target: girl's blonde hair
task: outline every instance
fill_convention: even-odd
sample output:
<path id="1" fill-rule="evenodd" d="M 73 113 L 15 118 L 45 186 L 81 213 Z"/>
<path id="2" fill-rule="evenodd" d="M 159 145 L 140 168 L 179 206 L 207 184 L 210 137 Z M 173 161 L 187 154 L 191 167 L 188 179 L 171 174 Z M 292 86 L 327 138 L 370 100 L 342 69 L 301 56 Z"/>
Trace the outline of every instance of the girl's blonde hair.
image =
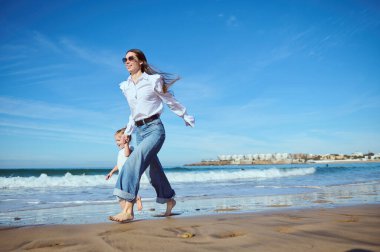
<path id="1" fill-rule="evenodd" d="M 124 133 L 126 129 L 125 127 L 123 128 L 122 128 L 118 130 L 115 132 L 115 136 L 119 134 L 124 134 Z M 128 135 L 128 142 L 131 141 L 132 137 L 131 135 Z"/>
<path id="2" fill-rule="evenodd" d="M 126 129 L 125 127 L 123 128 L 122 128 L 116 131 L 115 134 L 116 135 L 120 134 L 124 134 L 124 133 Z"/>

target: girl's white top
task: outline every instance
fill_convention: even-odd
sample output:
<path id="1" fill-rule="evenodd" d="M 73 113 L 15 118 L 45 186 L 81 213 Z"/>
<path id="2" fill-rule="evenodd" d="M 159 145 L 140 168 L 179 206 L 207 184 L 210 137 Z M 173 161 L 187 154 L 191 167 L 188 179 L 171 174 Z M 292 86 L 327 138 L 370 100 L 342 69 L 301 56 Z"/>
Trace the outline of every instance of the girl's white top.
<path id="1" fill-rule="evenodd" d="M 119 170 L 119 175 L 121 170 L 122 169 L 124 164 L 128 158 L 129 157 L 126 157 L 124 152 L 124 148 L 123 148 L 119 150 L 118 155 L 117 162 L 117 166 Z"/>
<path id="2" fill-rule="evenodd" d="M 186 108 L 178 102 L 170 92 L 163 93 L 163 82 L 162 78 L 159 74 L 149 75 L 144 72 L 139 78 L 135 85 L 130 75 L 127 80 L 120 83 L 120 88 L 127 100 L 131 111 L 128 124 L 124 134 L 129 135 L 133 132 L 135 122 L 149 117 L 156 114 L 161 114 L 163 111 L 163 103 L 166 103 L 173 112 L 184 119 L 190 126 L 194 127 L 195 123 L 194 117 L 187 114 L 186 112 Z"/>

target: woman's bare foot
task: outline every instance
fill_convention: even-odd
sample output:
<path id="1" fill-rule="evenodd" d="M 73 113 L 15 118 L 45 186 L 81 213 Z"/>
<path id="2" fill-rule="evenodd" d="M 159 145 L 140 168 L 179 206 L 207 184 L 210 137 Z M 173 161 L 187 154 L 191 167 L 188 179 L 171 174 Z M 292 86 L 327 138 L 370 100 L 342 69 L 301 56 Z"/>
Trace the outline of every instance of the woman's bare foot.
<path id="1" fill-rule="evenodd" d="M 141 197 L 139 196 L 137 196 L 136 201 L 138 211 L 141 211 L 143 209 L 142 200 L 141 202 Z"/>
<path id="2" fill-rule="evenodd" d="M 113 221 L 119 222 L 121 223 L 131 221 L 134 219 L 134 216 L 130 214 L 125 212 L 122 212 L 118 214 L 113 216 L 109 216 L 109 219 Z"/>
<path id="3" fill-rule="evenodd" d="M 167 208 L 165 213 L 164 216 L 171 216 L 172 214 L 172 210 L 175 206 L 176 205 L 176 201 L 173 199 L 172 199 L 168 201 L 167 204 Z"/>
<path id="4" fill-rule="evenodd" d="M 121 207 L 122 206 L 124 202 L 124 209 L 118 214 L 113 216 L 109 216 L 109 219 L 113 221 L 119 222 L 121 223 L 131 221 L 134 219 L 134 215 L 133 210 L 134 203 L 125 200 L 121 200 L 120 203 Z"/>

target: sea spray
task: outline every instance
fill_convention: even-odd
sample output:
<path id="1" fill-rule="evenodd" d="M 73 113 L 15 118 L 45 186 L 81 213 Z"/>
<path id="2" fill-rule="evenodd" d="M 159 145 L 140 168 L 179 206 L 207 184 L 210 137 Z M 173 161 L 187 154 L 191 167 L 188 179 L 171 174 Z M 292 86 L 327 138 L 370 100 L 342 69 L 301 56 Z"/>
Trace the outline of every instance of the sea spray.
<path id="1" fill-rule="evenodd" d="M 316 168 L 312 167 L 308 168 L 290 168 L 284 169 L 280 168 L 258 169 L 236 169 L 204 170 L 188 172 L 175 171 L 167 172 L 167 177 L 171 183 L 192 183 L 196 182 L 200 183 L 205 182 L 218 182 L 231 181 L 229 182 L 244 180 L 244 181 L 251 180 L 252 181 L 295 176 L 303 176 L 312 174 L 316 172 Z M 0 188 L 34 188 L 65 187 L 114 187 L 118 175 L 114 175 L 109 181 L 105 180 L 105 175 L 88 175 L 84 174 L 80 175 L 73 175 L 69 172 L 66 172 L 64 176 L 49 176 L 43 172 L 40 176 L 22 177 L 0 177 Z M 143 175 L 141 181 L 142 186 L 146 187 L 148 184 L 148 180 L 145 175 Z"/>

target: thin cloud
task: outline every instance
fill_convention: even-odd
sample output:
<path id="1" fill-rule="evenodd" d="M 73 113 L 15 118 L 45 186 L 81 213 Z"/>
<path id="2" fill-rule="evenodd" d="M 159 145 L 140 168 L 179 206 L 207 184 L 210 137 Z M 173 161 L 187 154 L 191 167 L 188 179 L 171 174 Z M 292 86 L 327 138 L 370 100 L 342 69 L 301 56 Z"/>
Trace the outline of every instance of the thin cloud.
<path id="1" fill-rule="evenodd" d="M 64 53 L 62 49 L 58 44 L 53 42 L 54 41 L 48 38 L 48 37 L 39 32 L 35 31 L 33 33 L 33 38 L 34 42 L 39 46 L 37 47 L 43 48 L 58 54 L 62 54 Z"/>
<path id="2" fill-rule="evenodd" d="M 1 129 L 0 134 L 4 136 L 5 135 L 11 136 L 18 135 L 22 135 L 29 138 L 36 138 L 40 140 L 46 140 L 72 142 L 87 142 L 101 144 L 109 144 L 113 142 L 110 141 L 112 133 L 107 134 L 103 132 L 96 131 L 92 131 L 81 129 L 77 129 L 71 126 L 64 126 L 61 124 L 44 124 L 22 121 L 22 123 L 2 120 L 0 124 Z"/>
<path id="3" fill-rule="evenodd" d="M 58 64 L 56 65 L 52 65 L 37 67 L 32 67 L 25 69 L 20 70 L 21 66 L 19 66 L 18 65 L 17 70 L 12 71 L 8 71 L 1 73 L 0 72 L 0 77 L 3 76 L 30 76 L 39 75 L 46 73 L 46 75 L 52 75 L 52 73 L 50 72 L 55 71 L 61 69 L 67 65 L 62 64 Z M 14 68 L 13 66 L 14 69 L 17 65 Z"/>
<path id="4" fill-rule="evenodd" d="M 223 20 L 224 24 L 228 27 L 233 28 L 233 27 L 237 27 L 239 26 L 239 22 L 237 17 L 234 15 L 227 15 L 227 17 L 224 13 L 220 13 L 216 16 L 220 19 Z"/>
<path id="5" fill-rule="evenodd" d="M 239 23 L 236 16 L 232 15 L 231 16 L 230 15 L 226 21 L 227 26 L 230 27 L 238 27 L 239 25 Z"/>
<path id="6" fill-rule="evenodd" d="M 67 51 L 72 53 L 76 56 L 90 63 L 98 65 L 105 65 L 105 66 L 117 69 L 118 68 L 120 64 L 117 64 L 120 62 L 115 59 L 118 57 L 117 54 L 109 52 L 104 50 L 98 49 L 91 49 L 79 46 L 79 45 L 72 40 L 67 38 L 61 38 L 60 43 Z"/>
<path id="7" fill-rule="evenodd" d="M 271 65 L 284 60 L 292 56 L 293 55 L 293 51 L 291 49 L 288 45 L 281 45 L 283 46 L 274 47 L 271 51 L 267 52 L 255 61 L 253 65 L 253 69 L 257 71 L 261 70 L 270 66 Z"/>
<path id="8" fill-rule="evenodd" d="M 63 106 L 58 104 L 53 104 L 39 101 L 31 100 L 27 100 L 8 97 L 0 96 L 0 113 L 10 116 L 15 116 L 28 118 L 45 119 L 51 120 L 56 119 L 79 118 L 84 120 L 87 119 L 100 118 L 104 117 L 104 114 L 92 111 L 80 109 L 76 107 Z"/>
<path id="9" fill-rule="evenodd" d="M 357 97 L 338 107 L 335 112 L 338 115 L 350 115 L 361 111 L 377 109 L 377 116 L 380 116 L 380 98 L 378 95 L 368 94 L 364 94 L 362 95 Z"/>

